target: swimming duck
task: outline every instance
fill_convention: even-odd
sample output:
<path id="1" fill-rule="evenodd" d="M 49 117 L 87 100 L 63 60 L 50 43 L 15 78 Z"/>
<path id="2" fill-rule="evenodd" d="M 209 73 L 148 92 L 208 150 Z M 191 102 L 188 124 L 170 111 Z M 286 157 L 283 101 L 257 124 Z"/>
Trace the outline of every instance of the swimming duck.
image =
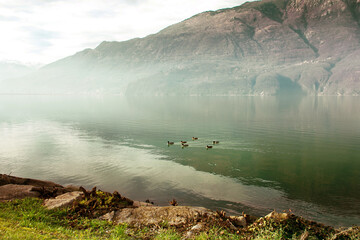
<path id="1" fill-rule="evenodd" d="M 207 145 L 206 148 L 206 149 L 213 148 L 213 146 L 211 146 Z"/>
<path id="2" fill-rule="evenodd" d="M 169 145 L 173 145 L 175 143 L 173 142 L 168 141 L 167 144 Z"/>
<path id="3" fill-rule="evenodd" d="M 186 144 L 182 144 L 183 149 L 184 147 L 188 147 L 190 145 Z"/>
<path id="4" fill-rule="evenodd" d="M 213 141 L 213 144 L 219 144 L 219 141 Z"/>
<path id="5" fill-rule="evenodd" d="M 181 141 L 181 144 L 183 144 L 187 143 L 187 141 Z"/>
<path id="6" fill-rule="evenodd" d="M 192 137 L 192 140 L 198 140 L 198 137 Z"/>

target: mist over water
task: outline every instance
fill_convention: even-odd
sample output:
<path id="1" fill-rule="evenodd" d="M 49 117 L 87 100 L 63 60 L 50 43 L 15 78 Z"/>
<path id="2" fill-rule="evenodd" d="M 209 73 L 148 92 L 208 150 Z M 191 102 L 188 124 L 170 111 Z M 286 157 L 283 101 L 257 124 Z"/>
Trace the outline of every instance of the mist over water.
<path id="1" fill-rule="evenodd" d="M 334 226 L 360 224 L 360 97 L 350 97 L 177 97 L 131 98 L 111 96 L 96 97 L 72 96 L 0 96 L 0 172 L 17 176 L 50 180 L 64 185 L 71 184 L 92 187 L 96 185 L 100 189 L 110 191 L 118 190 L 123 195 L 138 200 L 149 199 L 160 205 L 164 205 L 174 197 L 182 205 L 199 205 L 214 209 L 224 209 L 233 214 L 244 212 L 260 216 L 274 209 L 279 211 L 291 209 L 296 214 Z M 215 140 L 221 142 L 207 151 L 205 146 Z M 180 140 L 188 141 L 190 147 L 181 149 Z M 174 141 L 175 145 L 168 147 L 166 141 Z M 191 140 L 192 136 L 200 138 L 196 141 Z"/>

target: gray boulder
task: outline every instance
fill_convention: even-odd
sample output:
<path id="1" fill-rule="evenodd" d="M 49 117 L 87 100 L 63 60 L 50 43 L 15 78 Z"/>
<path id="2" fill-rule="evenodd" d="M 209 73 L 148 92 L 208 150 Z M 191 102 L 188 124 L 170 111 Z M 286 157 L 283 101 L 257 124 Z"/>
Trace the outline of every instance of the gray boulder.
<path id="1" fill-rule="evenodd" d="M 51 199 L 46 199 L 44 202 L 44 204 L 47 209 L 51 209 L 60 208 L 71 206 L 74 202 L 79 200 L 82 199 L 84 194 L 82 192 L 78 191 L 73 191 L 75 192 L 70 192 L 60 195 L 55 198 Z"/>

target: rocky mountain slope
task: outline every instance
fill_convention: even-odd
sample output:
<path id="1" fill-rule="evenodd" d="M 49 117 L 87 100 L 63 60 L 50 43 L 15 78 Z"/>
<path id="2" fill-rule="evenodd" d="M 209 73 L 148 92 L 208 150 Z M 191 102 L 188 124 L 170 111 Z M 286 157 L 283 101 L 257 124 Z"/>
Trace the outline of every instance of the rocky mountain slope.
<path id="1" fill-rule="evenodd" d="M 123 42 L 104 42 L 94 49 L 87 49 L 74 55 L 48 65 L 26 79 L 2 83 L 0 92 L 45 92 L 49 93 L 100 92 L 134 95 L 276 95 L 291 94 L 326 95 L 360 95 L 360 0 L 264 0 L 257 2 L 249 2 L 237 7 L 201 13 L 152 35 Z"/>

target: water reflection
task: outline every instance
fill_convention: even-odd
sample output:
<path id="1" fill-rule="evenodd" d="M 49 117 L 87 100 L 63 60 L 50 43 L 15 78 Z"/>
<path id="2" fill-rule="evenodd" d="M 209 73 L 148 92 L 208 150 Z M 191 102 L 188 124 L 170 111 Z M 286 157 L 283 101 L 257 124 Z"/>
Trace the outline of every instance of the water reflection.
<path id="1" fill-rule="evenodd" d="M 213 208 L 223 208 L 233 212 L 245 211 L 256 214 L 263 214 L 273 209 L 292 209 L 298 214 L 335 225 L 360 224 L 360 165 L 360 152 L 358 148 L 360 141 L 360 119 L 358 98 L 314 98 L 310 97 L 302 98 L 243 97 L 237 98 L 124 98 L 114 97 L 94 98 L 63 96 L 2 96 L 0 108 L 0 160 L 1 172 L 28 177 L 48 179 L 64 184 L 78 184 L 90 187 L 96 185 L 106 190 L 118 190 L 132 198 L 144 200 L 149 198 L 160 204 L 164 204 L 174 196 L 183 204 L 202 205 Z M 213 140 L 219 140 L 220 144 L 207 151 L 204 147 Z M 181 149 L 179 140 L 190 140 L 190 148 Z M 176 141 L 175 146 L 167 147 L 167 140 Z M 199 141 L 191 141 L 191 136 L 199 136 Z"/>

